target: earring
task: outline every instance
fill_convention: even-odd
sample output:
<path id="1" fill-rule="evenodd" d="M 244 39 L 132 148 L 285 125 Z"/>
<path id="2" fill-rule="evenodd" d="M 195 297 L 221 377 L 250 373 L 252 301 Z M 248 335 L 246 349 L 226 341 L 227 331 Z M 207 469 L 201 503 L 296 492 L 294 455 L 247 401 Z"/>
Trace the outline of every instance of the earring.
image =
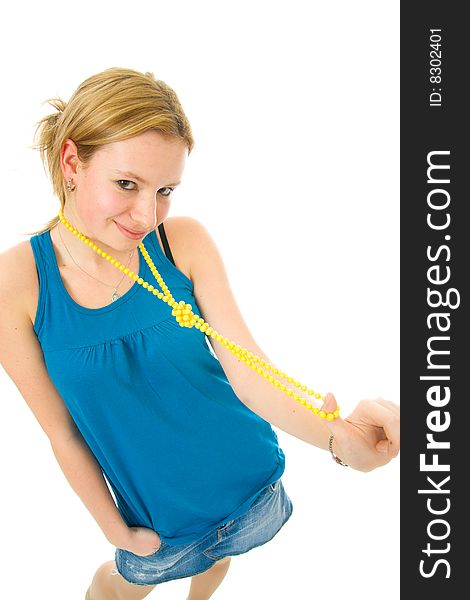
<path id="1" fill-rule="evenodd" d="M 67 188 L 70 193 L 76 189 L 76 185 L 72 183 L 72 178 L 69 178 L 67 184 Z"/>

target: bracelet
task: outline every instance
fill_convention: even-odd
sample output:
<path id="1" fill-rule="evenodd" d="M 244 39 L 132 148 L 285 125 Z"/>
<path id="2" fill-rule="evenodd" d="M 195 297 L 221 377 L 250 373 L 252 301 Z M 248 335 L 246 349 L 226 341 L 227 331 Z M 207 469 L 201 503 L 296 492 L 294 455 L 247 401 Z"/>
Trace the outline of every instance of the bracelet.
<path id="1" fill-rule="evenodd" d="M 346 463 L 333 452 L 332 443 L 333 445 L 334 435 L 330 433 L 328 444 L 328 448 L 331 454 L 334 461 L 338 464 L 342 466 L 348 466 Z"/>

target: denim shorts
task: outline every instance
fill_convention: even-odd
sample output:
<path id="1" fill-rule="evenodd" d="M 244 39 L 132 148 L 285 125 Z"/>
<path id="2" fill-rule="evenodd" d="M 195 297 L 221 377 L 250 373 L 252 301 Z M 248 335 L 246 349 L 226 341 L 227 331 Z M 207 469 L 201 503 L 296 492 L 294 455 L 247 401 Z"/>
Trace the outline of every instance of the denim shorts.
<path id="1" fill-rule="evenodd" d="M 176 579 L 193 576 L 209 569 L 219 560 L 227 556 L 242 554 L 271 540 L 279 531 L 291 516 L 293 509 L 292 503 L 284 489 L 281 479 L 265 487 L 246 513 L 221 525 L 198 540 L 190 543 L 170 546 L 164 540 L 153 554 L 146 556 L 140 556 L 120 548 L 116 548 L 115 557 L 117 571 L 127 582 L 139 585 L 153 585 Z"/>

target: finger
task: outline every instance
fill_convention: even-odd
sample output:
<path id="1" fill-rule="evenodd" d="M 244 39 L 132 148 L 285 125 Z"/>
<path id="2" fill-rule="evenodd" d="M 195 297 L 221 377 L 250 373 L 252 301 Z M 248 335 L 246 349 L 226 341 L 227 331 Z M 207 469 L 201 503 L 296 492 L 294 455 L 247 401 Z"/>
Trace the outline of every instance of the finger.
<path id="1" fill-rule="evenodd" d="M 393 402 L 388 400 L 384 400 L 383 398 L 377 398 L 375 401 L 380 404 L 385 408 L 386 408 L 391 411 L 395 414 L 399 416 L 400 414 L 400 406 Z"/>
<path id="2" fill-rule="evenodd" d="M 399 452 L 399 448 L 390 440 L 386 439 L 384 440 L 380 440 L 376 445 L 376 450 L 381 453 L 387 455 L 391 459 L 396 457 Z"/>
<path id="3" fill-rule="evenodd" d="M 393 402 L 382 398 L 378 398 L 374 401 L 395 416 L 394 422 L 398 418 L 397 430 L 398 428 L 398 435 L 395 435 L 395 439 L 380 440 L 376 445 L 376 451 L 389 455 L 392 458 L 398 455 L 400 448 L 400 436 L 399 432 L 400 422 L 400 406 Z"/>
<path id="4" fill-rule="evenodd" d="M 385 440 L 380 440 L 376 445 L 376 450 L 381 453 L 386 454 L 390 453 L 389 452 L 389 448 L 390 444 L 388 439 L 383 439 Z"/>
<path id="5" fill-rule="evenodd" d="M 383 428 L 387 437 L 388 445 L 388 454 L 393 457 L 397 455 L 400 449 L 400 418 L 394 409 L 393 411 L 379 401 L 369 401 L 367 415 L 368 419 L 372 424 Z"/>
<path id="6" fill-rule="evenodd" d="M 334 412 L 337 408 L 337 404 L 335 396 L 329 391 L 325 396 L 323 405 L 320 410 L 324 411 L 326 413 L 330 413 Z M 323 419 L 331 433 L 335 434 L 340 432 L 345 426 L 343 419 L 339 416 L 332 420 L 327 419 Z"/>
<path id="7" fill-rule="evenodd" d="M 382 406 L 385 410 L 390 412 L 393 417 L 389 418 L 389 423 L 383 426 L 385 432 L 388 436 L 393 427 L 394 433 L 393 438 L 377 442 L 375 447 L 377 451 L 388 455 L 392 458 L 396 457 L 400 450 L 400 406 L 389 400 L 385 400 L 382 398 L 377 398 L 374 403 Z"/>
<path id="8" fill-rule="evenodd" d="M 337 407 L 337 403 L 334 395 L 330 392 L 328 392 L 325 397 L 325 399 L 323 404 L 321 408 L 326 413 L 335 411 Z"/>

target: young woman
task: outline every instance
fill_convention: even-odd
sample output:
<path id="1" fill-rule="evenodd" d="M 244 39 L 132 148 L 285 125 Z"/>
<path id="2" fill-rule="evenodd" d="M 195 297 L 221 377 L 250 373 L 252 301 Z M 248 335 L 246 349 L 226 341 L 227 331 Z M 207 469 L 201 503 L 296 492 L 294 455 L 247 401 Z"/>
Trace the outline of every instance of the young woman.
<path id="1" fill-rule="evenodd" d="M 3 366 L 18 388 L 48 437 L 64 474 L 116 550 L 115 557 L 98 568 L 86 593 L 87 600 L 142 599 L 160 582 L 192 576 L 188 599 L 209 598 L 225 576 L 231 557 L 270 541 L 292 515 L 293 506 L 280 480 L 286 463 L 271 424 L 332 454 L 335 459 L 365 472 L 388 463 L 399 452 L 399 407 L 380 398 L 361 402 L 347 419 L 340 418 L 333 394 L 312 401 L 312 391 L 278 371 L 250 334 L 231 291 L 220 254 L 204 225 L 193 217 L 168 217 L 171 193 L 181 180 L 185 162 L 194 144 L 190 126 L 174 91 L 151 74 L 114 67 L 89 78 L 80 85 L 68 103 L 50 101 L 57 111 L 38 122 L 38 145 L 60 202 L 59 214 L 27 241 L 10 248 L 0 256 L 0 357 Z"/>

